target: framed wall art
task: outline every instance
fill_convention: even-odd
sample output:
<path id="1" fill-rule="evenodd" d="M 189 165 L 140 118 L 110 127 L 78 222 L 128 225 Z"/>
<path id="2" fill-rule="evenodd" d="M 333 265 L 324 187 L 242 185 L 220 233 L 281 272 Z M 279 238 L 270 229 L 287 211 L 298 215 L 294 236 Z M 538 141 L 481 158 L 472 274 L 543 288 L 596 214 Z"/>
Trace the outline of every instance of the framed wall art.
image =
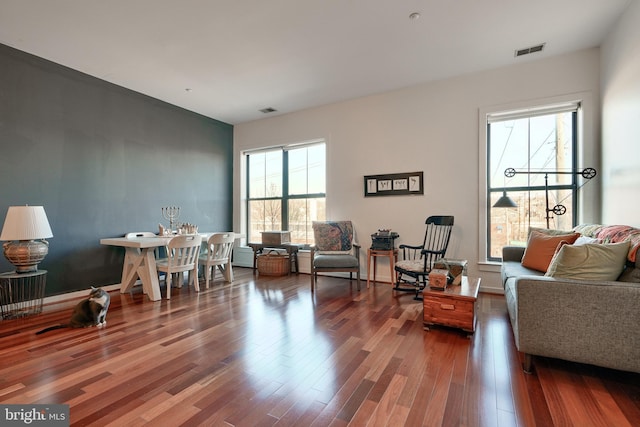
<path id="1" fill-rule="evenodd" d="M 401 173 L 364 176 L 364 197 L 400 195 L 424 195 L 423 178 L 423 172 L 411 172 L 409 173 Z"/>

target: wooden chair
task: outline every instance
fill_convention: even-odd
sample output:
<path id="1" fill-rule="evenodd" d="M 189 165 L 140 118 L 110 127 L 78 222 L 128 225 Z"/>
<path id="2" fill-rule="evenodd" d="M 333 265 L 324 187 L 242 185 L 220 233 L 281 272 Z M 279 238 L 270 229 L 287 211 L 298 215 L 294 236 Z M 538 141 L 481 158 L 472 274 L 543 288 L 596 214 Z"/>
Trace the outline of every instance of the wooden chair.
<path id="1" fill-rule="evenodd" d="M 315 245 L 311 247 L 311 289 L 313 292 L 317 279 L 317 272 L 348 272 L 351 281 L 355 271 L 357 280 L 357 289 L 360 290 L 360 263 L 359 250 L 360 246 L 354 242 L 354 233 L 353 226 L 351 221 L 314 221 L 312 225 L 314 233 Z"/>
<path id="2" fill-rule="evenodd" d="M 188 282 L 193 284 L 196 291 L 199 292 L 198 271 L 198 258 L 202 242 L 200 235 L 180 235 L 172 238 L 166 247 L 167 258 L 161 259 L 156 262 L 157 270 L 166 274 L 166 279 L 167 299 L 170 299 L 170 293 L 172 278 L 176 280 L 180 280 L 177 285 L 181 287 L 183 279 L 182 274 L 189 271 Z"/>
<path id="3" fill-rule="evenodd" d="M 216 266 L 220 270 L 227 282 L 231 283 L 233 280 L 233 273 L 231 263 L 231 258 L 233 246 L 235 238 L 235 234 L 231 232 L 213 233 L 208 239 L 206 253 L 201 254 L 199 258 L 199 262 L 204 268 L 206 288 L 209 289 L 209 282 L 215 279 Z"/>
<path id="4" fill-rule="evenodd" d="M 395 264 L 396 278 L 394 289 L 400 291 L 416 292 L 416 299 L 420 299 L 419 296 L 420 292 L 427 285 L 428 275 L 432 268 L 435 261 L 445 256 L 454 222 L 454 216 L 430 216 L 425 220 L 426 228 L 422 245 L 412 245 L 402 244 L 398 247 L 401 250 L 403 259 Z M 400 284 L 405 283 L 404 287 Z"/>

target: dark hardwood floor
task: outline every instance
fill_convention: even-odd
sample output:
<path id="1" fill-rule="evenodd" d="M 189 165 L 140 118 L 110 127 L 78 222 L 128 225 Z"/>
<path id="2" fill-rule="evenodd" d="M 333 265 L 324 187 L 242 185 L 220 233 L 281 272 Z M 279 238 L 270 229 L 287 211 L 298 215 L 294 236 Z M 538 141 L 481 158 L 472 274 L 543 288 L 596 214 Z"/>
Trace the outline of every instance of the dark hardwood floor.
<path id="1" fill-rule="evenodd" d="M 480 294 L 477 332 L 470 338 L 459 330 L 437 327 L 423 331 L 422 305 L 407 294 L 392 292 L 389 284 L 378 284 L 367 290 L 365 281 L 360 292 L 346 279 L 320 277 L 316 294 L 310 293 L 309 276 L 304 274 L 278 278 L 255 276 L 250 269 L 235 268 L 236 281 L 231 285 L 223 283 L 219 275 L 210 290 L 172 289 L 172 299 L 152 303 L 137 289 L 132 295 L 113 292 L 107 328 L 65 329 L 34 335 L 40 328 L 67 321 L 73 301 L 46 306 L 43 314 L 24 319 L 0 321 L 0 403 L 65 403 L 70 405 L 71 425 L 156 426 L 368 426 L 640 426 L 640 375 L 536 357 L 534 376 L 521 372 L 521 357 L 515 349 L 503 296 Z"/>

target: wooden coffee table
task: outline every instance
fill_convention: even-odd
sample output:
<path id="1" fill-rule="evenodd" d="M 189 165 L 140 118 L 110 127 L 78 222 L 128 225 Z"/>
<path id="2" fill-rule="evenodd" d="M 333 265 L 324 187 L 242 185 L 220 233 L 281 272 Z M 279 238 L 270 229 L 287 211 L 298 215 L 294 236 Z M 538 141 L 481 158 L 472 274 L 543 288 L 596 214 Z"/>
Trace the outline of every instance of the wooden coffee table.
<path id="1" fill-rule="evenodd" d="M 480 282 L 480 278 L 472 278 L 464 276 L 459 286 L 449 285 L 444 291 L 440 290 L 433 290 L 427 287 L 423 290 L 424 324 L 424 329 L 428 331 L 430 326 L 434 324 L 459 328 L 472 334 L 475 330 L 476 318 L 476 308 L 477 298 Z"/>

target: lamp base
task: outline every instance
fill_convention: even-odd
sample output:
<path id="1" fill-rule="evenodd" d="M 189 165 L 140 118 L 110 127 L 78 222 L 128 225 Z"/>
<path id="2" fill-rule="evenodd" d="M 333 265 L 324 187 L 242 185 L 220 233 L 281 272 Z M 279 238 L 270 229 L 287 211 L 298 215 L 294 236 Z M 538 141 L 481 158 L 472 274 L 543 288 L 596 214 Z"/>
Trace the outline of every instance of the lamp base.
<path id="1" fill-rule="evenodd" d="M 8 261 L 16 267 L 16 273 L 24 273 L 37 271 L 38 265 L 46 256 L 48 253 L 48 242 L 44 240 L 22 240 L 20 241 L 11 241 L 3 244 L 4 254 Z"/>

